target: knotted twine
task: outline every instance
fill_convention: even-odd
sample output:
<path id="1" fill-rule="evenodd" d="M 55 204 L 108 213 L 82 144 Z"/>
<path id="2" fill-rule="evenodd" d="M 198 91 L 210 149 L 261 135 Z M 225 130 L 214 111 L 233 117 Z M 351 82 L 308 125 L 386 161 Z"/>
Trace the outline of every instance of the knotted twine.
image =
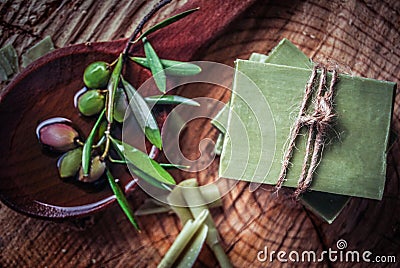
<path id="1" fill-rule="evenodd" d="M 296 139 L 302 127 L 307 125 L 308 129 L 308 137 L 302 169 L 294 195 L 297 198 L 310 187 L 314 173 L 320 161 L 324 144 L 324 139 L 334 119 L 335 115 L 333 108 L 333 104 L 334 88 L 338 78 L 336 69 L 333 70 L 332 77 L 329 88 L 326 88 L 327 72 L 326 68 L 322 67 L 315 64 L 311 76 L 306 86 L 298 117 L 292 126 L 287 149 L 285 153 L 279 177 L 276 186 L 277 192 L 281 188 L 285 180 L 287 172 L 293 153 L 295 146 Z M 319 83 L 314 104 L 314 110 L 311 114 L 307 114 L 307 105 L 312 97 L 316 82 L 318 68 L 322 70 L 319 79 Z"/>

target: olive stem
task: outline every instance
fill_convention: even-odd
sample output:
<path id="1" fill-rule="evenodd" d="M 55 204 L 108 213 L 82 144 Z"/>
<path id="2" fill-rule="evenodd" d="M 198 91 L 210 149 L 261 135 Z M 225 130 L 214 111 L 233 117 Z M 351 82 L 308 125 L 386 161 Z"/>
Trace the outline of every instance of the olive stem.
<path id="1" fill-rule="evenodd" d="M 121 73 L 125 60 L 128 56 L 129 51 L 135 38 L 142 30 L 144 26 L 156 13 L 160 9 L 171 2 L 173 0 L 161 0 L 155 5 L 145 17 L 141 20 L 131 36 L 128 41 L 122 54 L 122 62 L 119 64 L 117 63 L 121 61 L 121 56 L 109 65 L 110 67 L 116 65 L 113 73 L 111 79 L 111 84 L 109 81 L 109 87 L 107 90 L 108 94 L 107 103 L 107 119 L 108 123 L 107 125 L 107 129 L 105 133 L 106 139 L 105 148 L 103 153 L 99 159 L 103 162 L 108 155 L 110 147 L 110 133 L 111 127 L 113 120 L 113 114 L 114 94 L 119 82 L 119 77 Z"/>
<path id="2" fill-rule="evenodd" d="M 120 164 L 126 164 L 128 163 L 124 160 L 120 160 L 114 159 L 112 157 L 108 156 L 108 158 L 111 163 Z"/>
<path id="3" fill-rule="evenodd" d="M 141 20 L 131 36 L 130 37 L 123 52 L 124 58 L 123 56 L 124 60 L 125 61 L 132 46 L 136 37 L 142 30 L 144 26 L 154 15 L 157 11 L 163 7 L 171 2 L 173 0 L 161 0 L 155 5 L 145 17 Z"/>
<path id="4" fill-rule="evenodd" d="M 106 160 L 105 159 L 108 155 L 110 149 L 110 145 L 111 141 L 110 136 L 111 123 L 108 123 L 107 128 L 108 129 L 104 132 L 106 139 L 105 148 L 102 155 L 100 156 L 100 160 L 102 161 Z"/>
<path id="5" fill-rule="evenodd" d="M 80 139 L 76 139 L 75 142 L 76 144 L 80 146 L 84 146 L 84 141 L 83 143 Z"/>
<path id="6" fill-rule="evenodd" d="M 108 65 L 108 68 L 110 68 L 116 64 L 118 60 L 118 58 L 116 59 L 111 63 Z"/>
<path id="7" fill-rule="evenodd" d="M 98 148 L 104 143 L 106 139 L 105 136 L 102 136 L 99 141 L 98 141 L 96 145 L 92 145 L 92 149 L 94 149 Z"/>

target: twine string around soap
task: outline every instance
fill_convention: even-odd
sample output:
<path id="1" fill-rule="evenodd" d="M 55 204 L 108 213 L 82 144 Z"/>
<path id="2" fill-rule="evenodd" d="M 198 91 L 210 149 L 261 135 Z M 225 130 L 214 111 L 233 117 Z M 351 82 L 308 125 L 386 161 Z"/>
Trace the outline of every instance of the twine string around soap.
<path id="1" fill-rule="evenodd" d="M 276 191 L 279 191 L 285 180 L 287 172 L 293 153 L 295 147 L 295 143 L 300 131 L 303 126 L 308 126 L 308 136 L 302 169 L 294 195 L 297 198 L 310 187 L 314 173 L 319 163 L 324 143 L 324 139 L 335 116 L 333 108 L 333 103 L 334 89 L 338 78 L 336 69 L 333 70 L 329 88 L 325 90 L 326 87 L 327 73 L 326 69 L 315 64 L 311 76 L 306 86 L 300 109 L 299 114 L 291 130 L 287 149 L 284 154 L 284 157 L 281 169 L 276 185 Z M 307 105 L 312 97 L 315 86 L 317 73 L 318 69 L 321 69 L 321 73 L 313 113 L 310 115 L 307 114 Z"/>
<path id="2" fill-rule="evenodd" d="M 290 163 L 290 160 L 292 156 L 295 145 L 295 141 L 298 134 L 302 126 L 302 119 L 306 112 L 307 107 L 307 103 L 311 96 L 315 78 L 317 73 L 317 68 L 314 67 L 310 79 L 305 87 L 305 91 L 299 112 L 299 114 L 291 130 L 291 135 L 289 140 L 288 147 L 285 153 L 279 177 L 276 186 L 277 192 L 281 188 L 285 180 L 286 175 L 288 167 Z"/>

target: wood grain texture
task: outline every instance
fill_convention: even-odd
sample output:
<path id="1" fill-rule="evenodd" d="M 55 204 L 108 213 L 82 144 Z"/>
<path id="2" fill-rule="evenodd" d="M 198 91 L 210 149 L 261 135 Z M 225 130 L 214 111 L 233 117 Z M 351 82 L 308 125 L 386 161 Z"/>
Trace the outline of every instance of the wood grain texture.
<path id="1" fill-rule="evenodd" d="M 194 59 L 222 62 L 231 66 L 236 58 L 248 58 L 251 52 L 266 53 L 284 37 L 289 39 L 315 60 L 330 64 L 337 63 L 343 70 L 357 75 L 400 82 L 400 2 L 395 0 L 375 1 L 296 1 L 259 1 L 221 35 L 217 36 L 212 44 L 198 51 Z M 312 215 L 304 208 L 282 195 L 277 198 L 271 194 L 271 188 L 266 186 L 252 193 L 248 192 L 248 183 L 239 183 L 224 199 L 224 207 L 213 211 L 213 215 L 223 239 L 226 250 L 236 267 L 287 266 L 275 260 L 272 264 L 256 262 L 257 252 L 267 246 L 271 250 L 316 250 L 320 252 L 329 248 L 335 249 L 336 240 L 343 239 L 347 241 L 349 250 L 370 251 L 377 255 L 395 255 L 400 262 L 400 143 L 396 142 L 389 154 L 387 182 L 383 202 L 354 198 L 334 223 L 329 225 Z M 179 231 L 180 225 L 176 217 L 168 215 L 143 217 L 139 218 L 143 231 L 140 235 L 135 232 L 116 205 L 84 222 L 57 223 L 29 218 L 16 213 L 0 204 L 0 267 L 153 267 L 161 258 L 173 241 Z M 11 41 L 19 53 L 48 34 L 52 36 L 56 46 L 61 47 L 68 44 L 117 38 L 130 32 L 132 26 L 154 2 L 147 2 L 95 1 L 8 1 L 0 3 L 1 23 L 1 45 Z M 199 141 L 208 137 L 216 139 L 217 131 L 204 123 L 206 119 L 193 122 L 182 136 L 183 153 L 190 158 L 197 157 Z M 181 91 L 186 96 L 208 96 L 225 101 L 229 100 L 229 91 L 206 85 L 195 92 Z M 375 264 L 324 262 L 320 263 L 303 263 L 298 266 L 325 267 L 363 267 Z M 196 267 L 215 267 L 216 262 L 209 249 L 204 247 Z M 202 184 L 217 178 L 217 159 L 210 168 L 197 174 Z M 400 97 L 397 93 L 393 119 L 393 128 L 400 133 Z M 133 206 L 138 207 L 146 196 L 138 191 L 129 198 Z M 159 17 L 166 16 L 173 7 L 161 13 Z M 186 173 L 178 173 L 177 177 L 187 177 Z M 386 265 L 390 267 L 397 267 L 396 263 Z M 91 16 L 85 16 L 81 11 L 85 11 Z M 180 0 L 174 5 L 183 5 Z"/>

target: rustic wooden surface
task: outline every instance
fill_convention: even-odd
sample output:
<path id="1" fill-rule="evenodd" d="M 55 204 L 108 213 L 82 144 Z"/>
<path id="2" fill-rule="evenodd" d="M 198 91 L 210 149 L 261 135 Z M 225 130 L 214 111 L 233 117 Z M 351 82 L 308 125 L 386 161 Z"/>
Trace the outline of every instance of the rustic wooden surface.
<path id="1" fill-rule="evenodd" d="M 276 1 L 259 1 L 252 7 L 223 34 L 215 37 L 213 44 L 200 50 L 194 60 L 211 60 L 232 65 L 235 58 L 247 58 L 253 51 L 266 53 L 284 37 L 289 38 L 313 59 L 327 63 L 333 61 L 357 75 L 400 82 L 400 2 L 395 0 L 377 1 Z M 396 142 L 388 157 L 388 176 L 383 202 L 353 198 L 335 222 L 329 225 L 318 219 L 301 206 L 285 199 L 271 196 L 269 186 L 250 194 L 246 183 L 240 183 L 224 199 L 223 208 L 212 211 L 231 261 L 238 267 L 269 265 L 257 262 L 257 252 L 267 246 L 271 250 L 291 251 L 336 249 L 336 240 L 345 239 L 350 250 L 370 251 L 377 255 L 395 255 L 400 262 L 400 143 Z M 173 241 L 179 230 L 180 226 L 176 217 L 167 215 L 142 217 L 139 221 L 144 230 L 140 235 L 135 232 L 116 205 L 93 218 L 73 223 L 57 223 L 29 218 L 18 214 L 1 204 L 0 209 L 0 267 L 140 267 L 155 266 Z M 57 47 L 89 41 L 110 40 L 128 35 L 140 17 L 153 5 L 154 1 L 47 1 L 0 1 L 0 46 L 10 42 L 16 47 L 19 54 L 46 35 L 50 35 Z M 204 127 L 201 121 L 183 135 L 183 152 L 190 157 L 196 155 L 198 142 L 205 137 L 216 138 L 217 132 L 210 127 Z M 204 248 L 197 263 L 198 267 L 213 267 L 217 264 L 209 249 Z M 198 93 L 227 101 L 230 96 L 226 91 L 206 87 Z M 199 180 L 204 183 L 216 177 L 217 160 L 210 168 L 198 174 Z M 365 264 L 325 262 L 306 264 L 310 266 L 333 267 L 367 266 Z M 400 133 L 400 99 L 397 95 L 392 127 Z M 129 199 L 136 208 L 146 196 L 138 191 Z M 186 1 L 178 1 L 161 13 L 155 21 L 165 16 Z M 270 266 L 285 266 L 275 260 Z M 395 268 L 399 264 L 386 264 Z"/>

